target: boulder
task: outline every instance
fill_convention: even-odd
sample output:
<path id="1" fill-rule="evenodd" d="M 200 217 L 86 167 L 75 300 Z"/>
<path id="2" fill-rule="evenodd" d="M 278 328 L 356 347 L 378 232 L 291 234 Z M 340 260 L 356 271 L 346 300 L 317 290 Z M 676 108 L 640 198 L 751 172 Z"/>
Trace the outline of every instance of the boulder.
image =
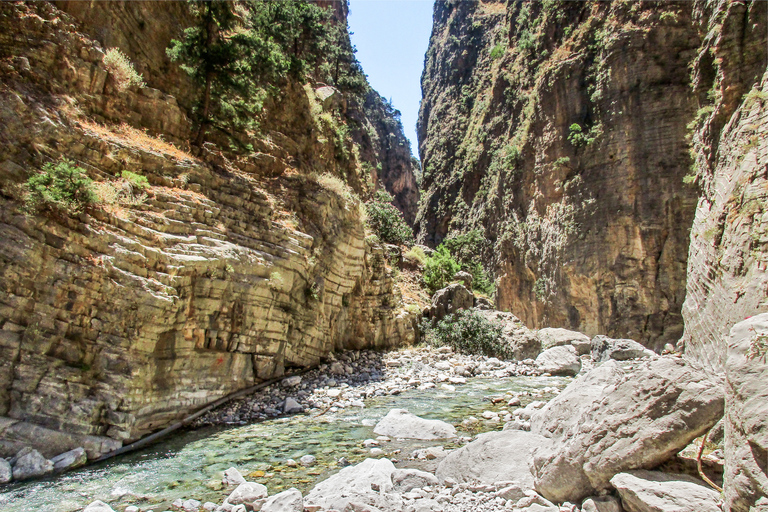
<path id="1" fill-rule="evenodd" d="M 451 425 L 445 422 L 438 420 L 430 420 L 424 419 L 410 413 L 404 409 L 392 409 L 384 418 L 377 423 L 374 429 L 374 433 L 394 438 L 428 440 L 456 438 L 456 429 Z"/>
<path id="2" fill-rule="evenodd" d="M 529 466 L 532 451 L 548 442 L 544 437 L 524 431 L 509 430 L 484 433 L 474 441 L 461 448 L 450 453 L 438 466 L 436 476 L 442 483 L 451 478 L 457 482 L 466 482 L 486 484 L 493 484 L 500 481 L 514 482 L 524 490 L 533 488 L 534 480 Z"/>
<path id="3" fill-rule="evenodd" d="M 103 502 L 98 499 L 87 506 L 82 512 L 115 512 L 108 504 Z"/>
<path id="4" fill-rule="evenodd" d="M 622 512 L 621 502 L 616 498 L 612 496 L 593 496 L 583 501 L 581 508 L 581 512 Z"/>
<path id="5" fill-rule="evenodd" d="M 438 321 L 450 314 L 454 314 L 460 310 L 471 309 L 474 303 L 474 296 L 471 291 L 463 285 L 458 283 L 455 283 L 437 291 L 432 298 L 432 303 L 429 309 L 429 315 L 433 320 Z"/>
<path id="6" fill-rule="evenodd" d="M 431 486 L 438 485 L 439 482 L 436 476 L 431 473 L 415 469 L 396 469 L 392 475 L 392 479 L 394 490 L 400 493 L 404 493 L 416 488 L 421 488 L 425 486 Z"/>
<path id="7" fill-rule="evenodd" d="M 225 500 L 225 504 L 236 506 L 237 505 L 244 505 L 248 508 L 253 509 L 255 503 L 261 503 L 268 495 L 267 488 L 261 484 L 250 482 L 244 482 L 237 487 Z"/>
<path id="8" fill-rule="evenodd" d="M 536 331 L 536 335 L 541 344 L 542 350 L 546 350 L 558 346 L 562 346 L 573 345 L 579 355 L 584 355 L 589 353 L 591 348 L 591 341 L 589 337 L 582 333 L 561 328 L 545 328 Z"/>
<path id="9" fill-rule="evenodd" d="M 350 503 L 359 503 L 375 507 L 384 510 L 402 510 L 402 500 L 397 494 L 392 494 L 393 488 L 392 477 L 395 467 L 389 459 L 368 459 L 359 464 L 343 468 L 340 472 L 317 484 L 306 496 L 304 500 L 305 506 L 318 506 L 324 509 L 344 510 Z"/>
<path id="10" fill-rule="evenodd" d="M 474 308 L 478 310 L 493 310 L 494 306 L 488 298 L 482 297 L 476 297 L 474 303 Z"/>
<path id="11" fill-rule="evenodd" d="M 594 362 L 603 362 L 611 359 L 616 360 L 628 360 L 652 356 L 656 354 L 637 342 L 629 339 L 615 339 L 600 335 L 596 335 L 591 342 L 591 356 Z"/>
<path id="12" fill-rule="evenodd" d="M 285 401 L 283 407 L 283 412 L 287 414 L 298 413 L 303 412 L 303 408 L 296 400 L 291 397 L 287 397 Z"/>
<path id="13" fill-rule="evenodd" d="M 10 463 L 6 460 L 0 457 L 0 484 L 9 483 L 12 479 L 12 467 Z"/>
<path id="14" fill-rule="evenodd" d="M 488 320 L 503 325 L 502 336 L 504 343 L 512 348 L 513 358 L 517 360 L 533 359 L 537 357 L 541 351 L 541 344 L 537 336 L 524 325 L 514 314 L 492 310 L 483 310 L 479 313 Z"/>
<path id="15" fill-rule="evenodd" d="M 453 280 L 462 283 L 468 290 L 472 290 L 473 276 L 469 273 L 465 271 L 459 271 L 453 276 Z"/>
<path id="16" fill-rule="evenodd" d="M 581 361 L 575 348 L 570 345 L 565 346 L 555 346 L 544 351 L 536 358 L 535 362 L 540 371 L 544 373 L 549 373 L 552 375 L 558 375 L 575 376 L 581 371 Z"/>
<path id="17" fill-rule="evenodd" d="M 61 454 L 51 459 L 51 461 L 54 465 L 54 471 L 58 473 L 66 471 L 84 465 L 87 461 L 87 455 L 84 448 L 80 447 Z"/>
<path id="18" fill-rule="evenodd" d="M 635 363 L 633 368 L 624 371 L 615 360 L 600 365 L 570 384 L 566 389 L 532 417 L 530 432 L 552 438 L 551 442 L 534 451 L 533 463 L 537 491 L 552 502 L 577 501 L 608 488 L 610 479 L 616 474 L 630 469 L 655 466 L 667 460 L 713 426 L 723 414 L 724 402 L 721 384 L 710 379 L 702 372 L 679 358 L 666 356 Z"/>
<path id="19" fill-rule="evenodd" d="M 628 512 L 721 512 L 719 493 L 701 481 L 687 475 L 673 474 L 668 474 L 656 471 L 638 470 L 617 474 L 610 481 L 620 495 L 624 509 Z"/>
<path id="20" fill-rule="evenodd" d="M 222 482 L 225 486 L 231 487 L 246 483 L 245 479 L 235 467 L 231 467 L 224 471 Z"/>
<path id="21" fill-rule="evenodd" d="M 756 506 L 756 502 L 761 496 L 768 497 L 768 475 L 765 468 L 768 463 L 768 369 L 768 312 L 750 318 L 735 325 L 732 329 L 728 338 L 725 365 L 726 376 L 725 455 L 724 484 L 726 507 L 734 512 L 745 512 Z"/>
<path id="22" fill-rule="evenodd" d="M 54 463 L 44 457 L 36 450 L 25 450 L 25 454 L 19 457 L 14 463 L 12 472 L 14 480 L 23 480 L 31 478 L 40 477 L 52 473 L 54 468 Z"/>
<path id="23" fill-rule="evenodd" d="M 304 508 L 302 495 L 300 491 L 294 488 L 290 488 L 267 499 L 261 507 L 261 512 L 303 512 Z"/>

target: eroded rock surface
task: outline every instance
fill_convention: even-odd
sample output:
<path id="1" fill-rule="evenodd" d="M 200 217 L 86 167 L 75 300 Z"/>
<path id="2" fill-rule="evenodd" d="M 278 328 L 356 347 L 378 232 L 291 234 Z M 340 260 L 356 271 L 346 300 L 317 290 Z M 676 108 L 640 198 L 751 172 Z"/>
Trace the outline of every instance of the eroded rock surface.
<path id="1" fill-rule="evenodd" d="M 635 468 L 653 467 L 668 459 L 710 428 L 722 417 L 724 406 L 722 383 L 709 380 L 706 374 L 679 358 L 664 357 L 636 363 L 630 370 L 622 370 L 617 362 L 607 362 L 572 382 L 562 393 L 534 415 L 531 422 L 531 432 L 549 437 L 551 441 L 534 451 L 534 472 L 537 492 L 554 502 L 577 501 L 609 487 L 609 481 L 616 473 Z"/>
<path id="2" fill-rule="evenodd" d="M 624 509 L 628 512 L 721 512 L 719 493 L 701 481 L 687 475 L 669 474 L 656 471 L 637 470 L 617 474 L 610 480 L 611 484 L 618 492 L 621 498 Z"/>
<path id="3" fill-rule="evenodd" d="M 456 429 L 451 425 L 445 422 L 438 420 L 429 420 L 421 418 L 411 413 L 404 409 L 392 409 L 385 417 L 378 422 L 374 428 L 374 433 L 396 438 L 430 440 L 439 439 L 447 439 L 456 437 Z"/>
<path id="4" fill-rule="evenodd" d="M 566 346 L 555 346 L 544 351 L 537 357 L 535 361 L 541 372 L 553 375 L 557 375 L 576 376 L 581 370 L 582 366 L 581 361 L 574 346 L 568 345 Z"/>

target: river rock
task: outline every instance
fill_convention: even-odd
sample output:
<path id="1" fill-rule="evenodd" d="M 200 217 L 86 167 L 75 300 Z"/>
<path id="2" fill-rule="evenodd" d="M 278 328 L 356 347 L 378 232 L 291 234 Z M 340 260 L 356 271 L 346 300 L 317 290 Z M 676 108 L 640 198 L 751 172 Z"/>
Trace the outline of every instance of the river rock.
<path id="1" fill-rule="evenodd" d="M 600 335 L 596 335 L 591 342 L 591 358 L 596 362 L 602 362 L 610 359 L 617 360 L 628 360 L 651 356 L 655 354 L 639 343 L 630 339 L 615 339 Z"/>
<path id="2" fill-rule="evenodd" d="M 84 465 L 88 459 L 84 448 L 80 447 L 61 454 L 51 459 L 51 461 L 54 465 L 54 472 L 62 472 Z"/>
<path id="3" fill-rule="evenodd" d="M 581 512 L 622 512 L 621 504 L 618 499 L 612 496 L 593 496 L 583 501 L 581 508 Z"/>
<path id="4" fill-rule="evenodd" d="M 581 362 L 575 348 L 570 345 L 565 346 L 555 346 L 544 351 L 536 358 L 535 362 L 540 371 L 554 375 L 560 375 L 575 376 L 581 371 Z"/>
<path id="5" fill-rule="evenodd" d="M 12 479 L 12 467 L 10 463 L 6 459 L 0 458 L 0 484 L 9 483 Z"/>
<path id="6" fill-rule="evenodd" d="M 410 413 L 404 409 L 392 409 L 384 418 L 377 423 L 374 429 L 374 433 L 394 438 L 428 440 L 456 438 L 456 429 L 451 425 L 445 422 L 438 420 L 427 420 Z"/>
<path id="7" fill-rule="evenodd" d="M 721 383 L 710 380 L 705 374 L 679 358 L 668 356 L 638 362 L 633 369 L 623 371 L 616 361 L 608 361 L 572 382 L 566 389 L 532 417 L 531 432 L 551 438 L 552 442 L 538 448 L 534 453 L 534 472 L 537 491 L 552 502 L 577 501 L 609 487 L 609 481 L 615 474 L 638 467 L 652 467 L 664 462 L 714 425 L 723 414 L 724 403 Z"/>
<path id="8" fill-rule="evenodd" d="M 624 508 L 629 512 L 721 512 L 719 493 L 701 481 L 687 475 L 669 474 L 656 471 L 637 470 L 617 474 L 609 481 L 619 493 Z"/>
<path id="9" fill-rule="evenodd" d="M 42 456 L 38 451 L 34 450 L 25 450 L 26 453 L 18 458 L 13 465 L 13 480 L 23 480 L 31 478 L 40 477 L 48 474 L 53 473 L 54 463 Z"/>
<path id="10" fill-rule="evenodd" d="M 392 475 L 392 480 L 395 492 L 404 493 L 416 488 L 421 488 L 425 486 L 434 486 L 439 484 L 437 477 L 431 473 L 415 469 L 396 469 Z"/>
<path id="11" fill-rule="evenodd" d="M 108 504 L 100 500 L 96 500 L 87 506 L 82 512 L 115 512 Z"/>
<path id="12" fill-rule="evenodd" d="M 344 510 L 351 503 L 359 503 L 376 507 L 382 510 L 402 510 L 402 499 L 397 495 L 391 493 L 393 489 L 392 475 L 395 470 L 394 464 L 389 459 L 368 459 L 358 464 L 344 468 L 340 472 L 317 484 L 307 495 L 304 500 L 305 506 L 318 506 L 324 509 Z"/>
<path id="13" fill-rule="evenodd" d="M 461 448 L 450 453 L 437 467 L 436 476 L 443 483 L 449 478 L 459 482 L 490 484 L 501 481 L 512 481 L 524 489 L 532 489 L 534 482 L 529 465 L 532 451 L 548 441 L 544 437 L 524 431 L 508 430 L 482 434 L 474 441 Z"/>
<path id="14" fill-rule="evenodd" d="M 735 325 L 732 329 L 728 339 L 725 365 L 726 375 L 725 457 L 724 488 L 727 508 L 735 512 L 747 512 L 761 496 L 768 497 L 768 475 L 765 468 L 768 463 L 768 382 L 768 312 L 750 318 Z"/>
<path id="15" fill-rule="evenodd" d="M 302 378 L 299 374 L 295 376 L 287 377 L 281 381 L 281 385 L 284 387 L 293 387 L 297 386 L 302 382 Z"/>
<path id="16" fill-rule="evenodd" d="M 591 347 L 591 341 L 589 337 L 582 333 L 561 328 L 546 328 L 536 331 L 536 335 L 540 342 L 542 350 L 546 350 L 558 346 L 562 346 L 573 345 L 579 355 L 589 354 Z"/>
<path id="17" fill-rule="evenodd" d="M 261 503 L 268 495 L 267 488 L 261 484 L 250 482 L 244 482 L 237 487 L 226 499 L 223 506 L 229 505 L 233 506 L 244 505 L 248 508 L 252 509 L 256 503 Z"/>
<path id="18" fill-rule="evenodd" d="M 498 323 L 502 326 L 502 338 L 505 344 L 510 347 L 515 360 L 535 359 L 541 351 L 541 343 L 535 334 L 526 327 L 519 318 L 513 314 L 494 310 L 488 310 L 486 311 L 479 311 L 481 315 L 490 321 Z"/>
<path id="19" fill-rule="evenodd" d="M 223 475 L 222 482 L 225 486 L 230 487 L 236 486 L 247 482 L 239 471 L 234 467 L 230 467 L 229 469 L 225 470 Z"/>
<path id="20" fill-rule="evenodd" d="M 299 459 L 299 463 L 303 466 L 307 467 L 312 466 L 316 463 L 316 457 L 312 455 L 304 455 Z"/>
<path id="21" fill-rule="evenodd" d="M 433 296 L 431 305 L 429 309 L 429 315 L 433 320 L 438 321 L 442 319 L 448 315 L 456 313 L 460 310 L 471 309 L 474 304 L 474 296 L 471 291 L 463 285 L 458 283 L 455 283 L 437 291 Z"/>
<path id="22" fill-rule="evenodd" d="M 285 401 L 283 408 L 283 412 L 287 414 L 298 413 L 302 412 L 303 408 L 294 398 L 288 397 Z"/>
<path id="23" fill-rule="evenodd" d="M 304 509 L 302 493 L 297 489 L 291 488 L 267 499 L 261 507 L 261 512 L 303 512 Z"/>

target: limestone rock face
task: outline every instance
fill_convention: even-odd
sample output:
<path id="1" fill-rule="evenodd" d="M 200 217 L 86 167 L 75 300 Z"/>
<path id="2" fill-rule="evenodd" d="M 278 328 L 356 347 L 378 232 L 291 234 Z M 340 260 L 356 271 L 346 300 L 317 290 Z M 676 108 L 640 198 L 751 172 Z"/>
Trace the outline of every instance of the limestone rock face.
<path id="1" fill-rule="evenodd" d="M 727 508 L 734 512 L 749 512 L 759 498 L 768 496 L 768 476 L 766 468 L 768 461 L 768 383 L 768 314 L 760 314 L 736 324 L 730 334 L 725 365 L 726 371 L 725 456 L 724 488 Z"/>
<path id="2" fill-rule="evenodd" d="M 566 346 L 557 346 L 546 350 L 539 355 L 535 361 L 540 371 L 544 373 L 549 373 L 553 375 L 561 375 L 574 376 L 578 374 L 581 370 L 582 365 L 576 350 L 572 345 Z"/>
<path id="3" fill-rule="evenodd" d="M 674 510 L 680 512 L 721 512 L 719 493 L 701 481 L 687 475 L 668 474 L 656 471 L 637 470 L 618 474 L 612 478 L 610 482 L 620 495 L 624 509 L 628 512 L 666 512 Z"/>
<path id="4" fill-rule="evenodd" d="M 193 129 L 184 100 L 199 95 L 184 82 L 161 78 L 170 31 L 150 29 L 186 6 L 182 2 L 153 18 L 152 11 L 166 9 L 162 4 L 120 5 L 100 19 L 104 5 L 65 2 L 75 19 L 48 2 L 29 4 L 0 3 L 0 46 L 17 60 L 0 68 L 0 81 L 15 93 L 0 94 L 0 244 L 0 456 L 10 455 L 28 443 L 49 457 L 82 446 L 91 458 L 149 433 L 224 395 L 283 374 L 285 366 L 308 367 L 332 351 L 350 348 L 382 348 L 415 341 L 416 314 L 406 311 L 382 247 L 366 241 L 357 203 L 313 177 L 313 172 L 347 176 L 350 188 L 362 195 L 369 177 L 356 174 L 361 162 L 339 162 L 333 142 L 312 127 L 313 89 L 289 83 L 276 105 L 265 106 L 264 139 L 254 140 L 254 156 L 239 158 L 209 143 L 194 154 L 183 151 Z M 126 170 L 146 177 L 150 188 L 129 198 L 103 202 L 79 214 L 23 215 L 18 186 L 47 162 L 61 158 L 75 160 L 103 191 L 133 189 L 119 177 Z M 103 65 L 104 44 L 119 44 L 157 86 L 117 91 Z M 137 20 L 145 20 L 152 38 L 122 46 Z M 182 15 L 172 27 L 188 23 Z M 114 22 L 103 34 L 98 26 Z"/>
<path id="5" fill-rule="evenodd" d="M 549 441 L 542 436 L 528 432 L 512 430 L 481 434 L 476 440 L 461 448 L 450 453 L 438 466 L 436 476 L 442 483 L 449 477 L 458 482 L 473 482 L 485 484 L 492 484 L 503 481 L 514 481 L 522 490 L 532 489 L 534 481 L 530 466 L 532 452 Z"/>
<path id="6" fill-rule="evenodd" d="M 466 232 L 478 228 L 494 245 L 480 256 L 497 278 L 497 308 L 514 312 L 531 328 L 555 326 L 587 333 L 634 339 L 653 350 L 678 340 L 684 328 L 680 312 L 685 293 L 687 249 L 698 191 L 682 183 L 691 166 L 687 126 L 701 105 L 691 93 L 689 67 L 702 40 L 693 15 L 704 2 L 655 3 L 509 2 L 439 2 L 435 8 L 433 30 L 422 80 L 423 96 L 418 127 L 423 172 L 421 205 L 416 223 L 420 240 L 437 246 L 452 229 Z"/>
<path id="7" fill-rule="evenodd" d="M 765 170 L 768 160 L 768 102 L 764 99 L 768 93 L 768 4 L 762 2 L 745 4 L 722 1 L 702 2 L 697 11 L 697 20 L 708 35 L 693 62 L 694 91 L 701 97 L 708 93 L 713 99 L 704 104 L 692 135 L 692 153 L 696 155 L 694 174 L 701 192 L 691 232 L 685 302 L 682 311 L 685 322 L 685 333 L 679 344 L 686 354 L 714 372 L 723 373 L 729 330 L 737 323 L 748 317 L 768 311 L 768 179 Z"/>
<path id="8" fill-rule="evenodd" d="M 448 315 L 453 314 L 461 310 L 470 309 L 474 306 L 474 294 L 462 284 L 455 283 L 435 292 L 429 312 L 432 319 L 439 321 Z"/>
<path id="9" fill-rule="evenodd" d="M 451 425 L 445 422 L 438 420 L 429 420 L 421 418 L 411 413 L 404 409 L 391 409 L 385 417 L 378 422 L 374 428 L 374 433 L 395 438 L 428 440 L 441 439 L 447 439 L 456 437 L 456 429 Z"/>
<path id="10" fill-rule="evenodd" d="M 535 450 L 533 459 L 536 490 L 552 502 L 577 501 L 609 487 L 609 481 L 616 473 L 635 468 L 653 467 L 668 459 L 710 428 L 722 417 L 724 404 L 721 383 L 709 380 L 706 374 L 679 358 L 663 357 L 654 360 L 639 362 L 630 370 L 622 370 L 616 362 L 607 362 L 571 383 L 563 392 L 534 414 L 531 421 L 531 432 L 549 437 L 552 441 Z"/>

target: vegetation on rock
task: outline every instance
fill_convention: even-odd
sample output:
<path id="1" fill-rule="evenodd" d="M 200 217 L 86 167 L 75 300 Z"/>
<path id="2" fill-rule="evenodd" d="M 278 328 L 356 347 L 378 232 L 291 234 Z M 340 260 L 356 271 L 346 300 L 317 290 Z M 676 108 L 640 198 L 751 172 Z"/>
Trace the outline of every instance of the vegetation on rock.
<path id="1" fill-rule="evenodd" d="M 80 167 L 76 167 L 72 161 L 63 159 L 56 163 L 50 162 L 43 165 L 42 171 L 30 176 L 26 183 L 25 203 L 28 210 L 34 212 L 47 210 L 72 214 L 79 213 L 98 200 L 92 189 L 92 181 L 87 175 L 86 171 Z"/>
<path id="2" fill-rule="evenodd" d="M 412 245 L 414 237 L 412 228 L 405 222 L 403 215 L 392 203 L 393 197 L 381 188 L 375 193 L 373 198 L 365 204 L 367 223 L 371 230 L 382 242 L 399 245 Z"/>
<path id="3" fill-rule="evenodd" d="M 425 319 L 420 326 L 425 340 L 428 344 L 436 346 L 449 346 L 462 353 L 483 355 L 507 359 L 513 357 L 512 349 L 504 340 L 502 336 L 503 326 L 499 323 L 489 320 L 476 310 L 462 310 L 454 314 L 448 315 L 433 326 L 430 321 Z"/>
<path id="4" fill-rule="evenodd" d="M 117 48 L 110 48 L 105 54 L 103 58 L 103 63 L 113 78 L 118 89 L 124 90 L 131 86 L 142 87 L 145 85 L 142 75 L 137 72 L 128 58 Z"/>

